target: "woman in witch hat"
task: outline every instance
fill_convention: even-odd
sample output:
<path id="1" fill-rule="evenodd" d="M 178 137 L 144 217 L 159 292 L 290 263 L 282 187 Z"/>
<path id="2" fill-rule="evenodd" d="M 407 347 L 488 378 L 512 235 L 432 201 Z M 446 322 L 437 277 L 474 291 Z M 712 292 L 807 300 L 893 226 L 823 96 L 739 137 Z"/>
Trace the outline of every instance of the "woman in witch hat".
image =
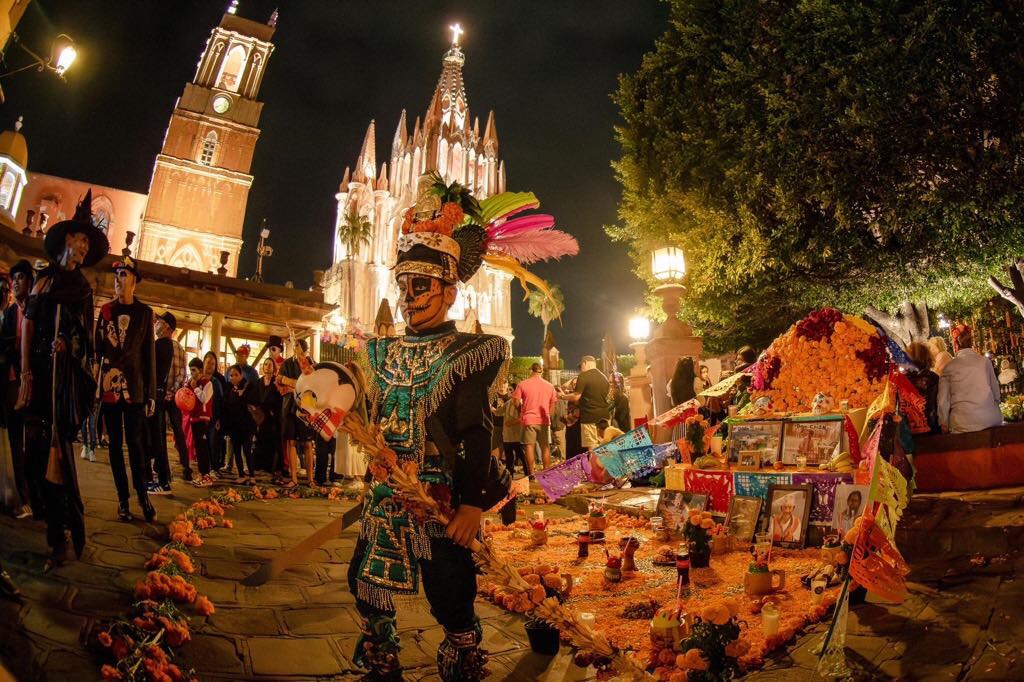
<path id="1" fill-rule="evenodd" d="M 21 381 L 17 408 L 25 410 L 27 467 L 29 475 L 41 489 L 51 556 L 44 567 L 44 573 L 63 562 L 66 551 L 66 530 L 70 532 L 76 556 L 80 557 L 85 544 L 84 508 L 78 486 L 72 443 L 84 416 L 90 412 L 95 396 L 95 382 L 87 369 L 92 355 L 93 289 L 80 269 L 96 264 L 109 250 L 108 238 L 91 220 L 91 189 L 78 206 L 72 218 L 53 225 L 45 235 L 44 246 L 50 264 L 39 273 L 27 303 L 22 329 Z"/>

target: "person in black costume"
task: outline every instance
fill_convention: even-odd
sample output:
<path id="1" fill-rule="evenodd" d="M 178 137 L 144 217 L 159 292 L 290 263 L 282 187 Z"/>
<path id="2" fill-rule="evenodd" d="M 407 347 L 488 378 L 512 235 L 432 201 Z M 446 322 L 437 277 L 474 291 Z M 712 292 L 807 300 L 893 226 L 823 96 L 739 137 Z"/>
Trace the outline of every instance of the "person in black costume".
<path id="1" fill-rule="evenodd" d="M 42 520 L 40 491 L 30 484 L 27 474 L 24 440 L 24 420 L 22 414 L 14 409 L 17 399 L 20 377 L 21 330 L 25 309 L 34 281 L 35 273 L 30 263 L 22 258 L 11 268 L 10 274 L 13 302 L 3 313 L 0 325 L 0 399 L 11 451 L 16 485 L 22 506 L 16 512 L 17 518 L 24 518 L 32 514 L 33 507 L 40 510 L 37 520 Z"/>
<path id="2" fill-rule="evenodd" d="M 25 410 L 27 467 L 29 477 L 42 492 L 42 503 L 51 555 L 44 566 L 44 573 L 62 563 L 66 553 L 66 530 L 70 532 L 76 556 L 80 558 L 85 544 L 84 508 L 78 485 L 72 442 L 84 416 L 92 409 L 96 385 L 88 370 L 93 351 L 92 334 L 94 313 L 93 290 L 81 270 L 98 262 L 109 250 L 108 238 L 91 221 L 91 189 L 77 208 L 72 219 L 55 224 L 44 237 L 44 247 L 51 264 L 39 273 L 27 303 L 22 326 L 21 378 L 17 408 Z"/>
<path id="3" fill-rule="evenodd" d="M 146 521 L 155 520 L 156 513 L 148 497 L 147 462 L 145 451 L 145 419 L 155 415 L 156 379 L 154 316 L 151 308 L 137 300 L 134 294 L 140 276 L 133 258 L 126 258 L 113 264 L 116 298 L 101 307 L 95 331 L 95 346 L 100 365 L 102 406 L 101 411 L 110 440 L 109 454 L 112 473 L 119 500 L 118 517 L 126 522 L 132 520 L 129 504 L 130 495 L 125 467 L 124 446 L 127 446 L 129 467 L 133 486 Z M 165 470 L 161 475 L 167 483 Z"/>

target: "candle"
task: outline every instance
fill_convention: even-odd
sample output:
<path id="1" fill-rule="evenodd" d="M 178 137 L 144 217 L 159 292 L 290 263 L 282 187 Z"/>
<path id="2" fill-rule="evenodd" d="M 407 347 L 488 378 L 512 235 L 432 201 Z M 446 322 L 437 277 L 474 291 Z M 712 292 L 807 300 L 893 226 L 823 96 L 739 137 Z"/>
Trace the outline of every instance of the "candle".
<path id="1" fill-rule="evenodd" d="M 730 405 L 728 409 L 728 416 L 731 417 L 736 417 L 738 413 L 738 407 L 734 405 Z"/>
<path id="2" fill-rule="evenodd" d="M 543 522 L 544 520 L 544 511 L 542 510 L 538 510 L 540 511 L 535 511 L 534 516 L 536 520 Z"/>
<path id="3" fill-rule="evenodd" d="M 799 455 L 795 457 L 797 467 L 801 469 L 806 468 L 807 464 L 807 457 L 803 455 Z"/>
<path id="4" fill-rule="evenodd" d="M 823 600 L 825 590 L 827 583 L 824 578 L 817 578 L 811 582 L 811 586 L 812 602 L 815 604 L 820 604 Z"/>
<path id="5" fill-rule="evenodd" d="M 780 611 L 770 602 L 763 605 L 761 612 L 764 636 L 771 636 L 777 634 L 779 629 L 779 625 Z"/>
<path id="6" fill-rule="evenodd" d="M 585 612 L 581 612 L 578 617 L 580 622 L 592 628 L 596 625 L 596 617 L 594 613 Z"/>

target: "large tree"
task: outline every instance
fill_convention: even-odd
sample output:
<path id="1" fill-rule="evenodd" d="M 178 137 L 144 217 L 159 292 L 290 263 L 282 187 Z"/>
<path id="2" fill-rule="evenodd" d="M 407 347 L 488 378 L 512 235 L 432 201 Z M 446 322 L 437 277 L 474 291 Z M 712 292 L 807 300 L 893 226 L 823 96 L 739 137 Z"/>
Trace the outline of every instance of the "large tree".
<path id="1" fill-rule="evenodd" d="M 616 97 L 624 122 L 616 131 L 624 153 L 614 167 L 624 188 L 618 224 L 608 228 L 609 235 L 628 244 L 641 275 L 647 276 L 649 249 L 667 242 L 683 246 L 689 269 L 683 315 L 704 333 L 711 347 L 733 347 L 743 342 L 764 343 L 808 309 L 829 303 L 855 312 L 870 304 L 890 309 L 907 297 L 953 313 L 987 297 L 985 275 L 1019 250 L 1024 231 L 1024 161 L 1021 151 L 1024 118 L 1024 6 L 980 0 L 898 2 L 826 1 L 671 0 L 670 26 L 635 74 L 622 77 Z"/>

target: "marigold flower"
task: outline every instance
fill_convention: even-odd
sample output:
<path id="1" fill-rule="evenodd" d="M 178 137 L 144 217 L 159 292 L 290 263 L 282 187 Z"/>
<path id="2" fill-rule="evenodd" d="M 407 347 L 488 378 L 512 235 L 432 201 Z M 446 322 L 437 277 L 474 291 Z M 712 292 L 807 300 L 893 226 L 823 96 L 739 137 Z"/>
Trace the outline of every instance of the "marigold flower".
<path id="1" fill-rule="evenodd" d="M 713 604 L 704 608 L 701 613 L 701 618 L 718 626 L 724 625 L 729 622 L 732 617 L 728 608 L 722 604 Z"/>
<path id="2" fill-rule="evenodd" d="M 200 595 L 195 600 L 194 606 L 195 606 L 196 613 L 202 616 L 207 616 L 211 615 L 215 612 L 215 608 L 212 602 L 204 595 Z"/>
<path id="3" fill-rule="evenodd" d="M 123 679 L 122 674 L 114 667 L 108 664 L 104 664 L 101 669 L 101 675 L 103 680 L 119 680 Z"/>
<path id="4" fill-rule="evenodd" d="M 112 639 L 108 632 L 103 631 L 98 634 L 97 639 L 101 645 L 107 648 L 111 647 L 112 643 Z"/>
<path id="5" fill-rule="evenodd" d="M 709 663 L 708 661 L 700 650 L 695 648 L 691 648 L 686 652 L 685 657 L 686 668 L 691 670 L 702 671 L 709 669 Z"/>

